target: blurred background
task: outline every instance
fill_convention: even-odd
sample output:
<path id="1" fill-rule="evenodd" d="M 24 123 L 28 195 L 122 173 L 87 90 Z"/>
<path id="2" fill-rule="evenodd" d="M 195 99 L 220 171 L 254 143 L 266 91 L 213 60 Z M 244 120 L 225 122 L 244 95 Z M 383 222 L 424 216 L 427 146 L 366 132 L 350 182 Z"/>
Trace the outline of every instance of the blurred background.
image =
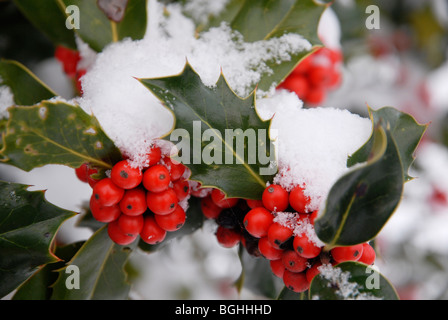
<path id="1" fill-rule="evenodd" d="M 371 1 L 335 0 L 322 26 L 322 34 L 331 34 L 332 39 L 323 39 L 339 46 L 343 55 L 343 62 L 340 69 L 341 79 L 338 86 L 327 92 L 320 106 L 345 108 L 365 116 L 368 105 L 375 109 L 385 106 L 392 106 L 414 116 L 419 123 L 429 123 L 428 129 L 416 153 L 416 161 L 411 174 L 415 179 L 406 183 L 403 198 L 399 208 L 377 238 L 378 256 L 376 264 L 397 289 L 402 299 L 448 299 L 448 24 L 448 0 L 419 0 Z M 135 253 L 131 260 L 136 272 L 136 279 L 131 298 L 140 299 L 205 299 L 262 298 L 246 288 L 239 294 L 232 284 L 239 278 L 242 268 L 236 249 L 221 248 L 214 235 L 215 224 L 206 222 L 204 227 L 190 236 L 174 241 L 163 250 L 150 254 Z M 29 23 L 11 1 L 0 0 L 0 58 L 17 60 L 32 70 L 40 79 L 65 98 L 71 98 L 75 93 L 72 81 L 66 77 L 59 62 L 54 57 L 54 45 Z M 90 196 L 91 188 L 77 179 L 72 169 L 61 166 L 48 166 L 26 173 L 18 169 L 0 164 L 0 179 L 31 185 L 32 190 L 47 190 L 46 198 L 55 205 L 78 212 Z M 89 229 L 76 226 L 76 217 L 64 224 L 58 235 L 60 241 L 67 243 L 88 238 L 91 233 Z M 366 12 L 367 6 L 374 4 L 380 11 L 379 29 L 368 29 L 365 22 L 372 15 Z M 281 288 L 281 281 L 274 281 L 273 286 Z"/>

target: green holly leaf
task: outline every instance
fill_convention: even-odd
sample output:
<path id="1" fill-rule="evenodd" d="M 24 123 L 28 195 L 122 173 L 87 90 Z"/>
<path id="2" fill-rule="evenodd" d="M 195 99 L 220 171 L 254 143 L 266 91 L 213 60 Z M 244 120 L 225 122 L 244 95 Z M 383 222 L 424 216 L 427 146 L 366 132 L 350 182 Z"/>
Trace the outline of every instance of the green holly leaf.
<path id="1" fill-rule="evenodd" d="M 55 247 L 55 255 L 61 260 L 53 263 L 49 263 L 35 273 L 17 289 L 12 299 L 15 300 L 46 300 L 50 299 L 52 292 L 51 286 L 57 279 L 57 274 L 56 270 L 63 268 L 66 263 L 71 259 L 84 243 L 84 240 L 60 247 Z"/>
<path id="2" fill-rule="evenodd" d="M 147 24 L 147 0 L 139 0 L 117 1 L 114 2 L 102 0 L 95 1 L 89 0 L 57 0 L 65 13 L 69 19 L 71 14 L 68 6 L 76 6 L 79 10 L 79 29 L 74 30 L 84 42 L 88 43 L 91 48 L 98 52 L 102 51 L 106 45 L 116 42 L 128 37 L 134 40 L 142 39 L 145 33 Z"/>
<path id="3" fill-rule="evenodd" d="M 59 276 L 53 287 L 52 300 L 123 300 L 128 298 L 130 288 L 130 284 L 127 280 L 127 274 L 125 270 L 125 266 L 128 261 L 130 255 L 136 245 L 137 241 L 128 246 L 121 246 L 114 243 L 110 238 L 107 231 L 107 224 L 89 238 L 65 267 L 59 270 Z M 76 284 L 79 279 L 79 288 L 70 286 Z"/>
<path id="4" fill-rule="evenodd" d="M 4 144 L 2 153 L 7 159 L 7 163 L 26 171 L 49 164 L 60 164 L 69 166 L 74 168 L 78 167 L 83 163 L 88 162 L 100 168 L 109 169 L 121 158 L 120 152 L 103 131 L 95 118 L 85 113 L 80 107 L 61 102 L 43 101 L 38 105 L 31 107 L 14 107 L 9 109 L 10 114 L 5 135 L 3 139 Z"/>
<path id="5" fill-rule="evenodd" d="M 57 95 L 46 85 L 40 80 L 27 68 L 18 62 L 10 60 L 0 59 L 0 86 L 5 85 L 10 88 L 14 96 L 14 101 L 16 105 L 29 106 L 36 104 L 43 100 L 51 99 Z"/>
<path id="6" fill-rule="evenodd" d="M 199 30 L 206 30 L 212 27 L 218 26 L 224 21 L 228 23 L 232 29 L 238 31 L 243 37 L 246 42 L 252 42 L 271 39 L 280 37 L 286 34 L 298 34 L 302 36 L 311 43 L 312 46 L 319 46 L 322 44 L 317 33 L 319 20 L 323 12 L 329 5 L 312 0 L 279 0 L 275 1 L 267 0 L 246 0 L 244 1 L 230 1 L 220 15 L 215 17 L 211 17 L 207 26 L 200 26 Z M 270 61 L 266 63 L 271 72 L 264 72 L 260 81 L 257 85 L 258 89 L 264 91 L 268 91 L 273 84 L 278 85 L 290 74 L 304 57 L 313 52 L 313 49 L 291 54 L 290 60 L 286 60 L 279 63 L 276 61 Z"/>
<path id="7" fill-rule="evenodd" d="M 308 291 L 298 293 L 293 291 L 289 289 L 285 286 L 280 293 L 277 298 L 277 300 L 308 300 Z"/>
<path id="8" fill-rule="evenodd" d="M 12 0 L 15 4 L 27 18 L 30 21 L 41 31 L 50 38 L 50 40 L 57 44 L 65 46 L 72 49 L 76 49 L 75 35 L 73 29 L 66 28 L 66 17 L 57 0 L 36 1 L 32 0 Z"/>
<path id="9" fill-rule="evenodd" d="M 0 297 L 4 296 L 13 290 L 19 285 L 26 280 L 42 266 L 59 260 L 54 254 L 51 249 L 55 235 L 63 222 L 76 214 L 55 206 L 46 201 L 42 191 L 35 191 L 31 192 L 26 190 L 28 186 L 8 182 L 0 181 Z"/>
<path id="10" fill-rule="evenodd" d="M 385 277 L 372 267 L 362 263 L 349 261 L 341 263 L 333 267 L 324 267 L 320 274 L 314 277 L 310 285 L 309 294 L 309 298 L 315 300 L 398 300 L 398 294 L 390 283 Z"/>
<path id="11" fill-rule="evenodd" d="M 221 189 L 230 197 L 236 197 L 252 199 L 259 199 L 266 186 L 266 182 L 271 180 L 277 168 L 269 167 L 275 161 L 273 144 L 269 137 L 269 121 L 262 121 L 256 113 L 254 93 L 244 99 L 237 96 L 228 85 L 222 75 L 214 87 L 210 88 L 203 84 L 198 75 L 188 63 L 182 73 L 176 76 L 156 79 L 140 79 L 142 83 L 171 110 L 175 117 L 175 125 L 172 132 L 166 138 L 174 142 L 180 141 L 177 145 L 181 153 L 177 159 L 189 167 L 192 172 L 191 179 L 199 181 L 204 187 L 213 187 Z"/>
<path id="12" fill-rule="evenodd" d="M 418 125 L 413 118 L 392 108 L 384 108 L 377 111 L 369 110 L 373 126 L 373 131 L 370 139 L 347 162 L 353 169 L 340 178 L 333 186 L 330 191 L 322 215 L 315 221 L 315 229 L 318 236 L 325 243 L 329 249 L 335 246 L 347 246 L 366 242 L 376 237 L 397 208 L 401 199 L 404 185 L 408 178 L 407 172 L 413 160 L 412 155 L 426 127 Z"/>
<path id="13" fill-rule="evenodd" d="M 414 153 L 423 135 L 427 128 L 427 125 L 419 125 L 414 118 L 410 115 L 391 107 L 385 107 L 378 110 L 368 109 L 370 116 L 374 125 L 381 125 L 385 130 L 389 129 L 397 144 L 404 172 L 404 181 L 406 182 L 413 179 L 408 174 L 409 169 L 414 161 L 415 160 Z M 348 159 L 348 166 L 367 161 L 369 156 L 369 151 L 373 143 L 373 138 L 372 136 L 360 150 L 359 150 Z"/>

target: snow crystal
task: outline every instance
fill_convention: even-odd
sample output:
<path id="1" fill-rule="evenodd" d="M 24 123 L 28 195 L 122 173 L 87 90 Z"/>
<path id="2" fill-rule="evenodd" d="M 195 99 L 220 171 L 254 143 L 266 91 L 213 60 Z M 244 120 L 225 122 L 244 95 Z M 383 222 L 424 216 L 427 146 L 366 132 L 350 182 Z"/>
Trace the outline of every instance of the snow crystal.
<path id="1" fill-rule="evenodd" d="M 289 228 L 293 230 L 293 236 L 299 236 L 305 234 L 311 243 L 319 247 L 323 247 L 325 244 L 318 238 L 313 225 L 310 221 L 308 217 L 304 218 L 296 212 L 292 213 L 293 212 L 277 212 L 275 218 L 274 216 L 274 221 L 281 225 Z"/>
<path id="2" fill-rule="evenodd" d="M 278 91 L 274 96 L 257 100 L 257 110 L 261 117 L 265 119 L 272 118 L 271 129 L 271 139 L 277 139 L 278 151 L 278 164 L 279 170 L 273 182 L 280 185 L 289 191 L 295 186 L 300 185 L 305 188 L 305 195 L 309 196 L 311 200 L 307 210 L 311 211 L 318 210 L 333 184 L 347 171 L 347 157 L 359 149 L 368 139 L 371 133 L 372 125 L 370 120 L 351 113 L 347 110 L 328 108 L 316 108 L 308 109 L 302 108 L 303 104 L 295 94 L 284 91 Z"/>
<path id="3" fill-rule="evenodd" d="M 230 0 L 215 0 L 211 1 L 207 0 L 188 0 L 184 6 L 184 11 L 196 21 L 200 23 L 206 23 L 209 16 L 217 16 L 225 7 Z"/>
<path id="4" fill-rule="evenodd" d="M 329 281 L 329 286 L 338 288 L 336 292 L 339 296 L 345 300 L 383 300 L 380 298 L 376 297 L 369 293 L 362 292 L 358 291 L 361 289 L 359 284 L 354 282 L 350 282 L 351 275 L 349 271 L 343 272 L 341 268 L 335 267 L 328 264 L 324 264 L 318 267 L 319 272 L 322 277 Z"/>
<path id="5" fill-rule="evenodd" d="M 8 118 L 9 116 L 8 111 L 7 113 L 7 108 L 15 104 L 13 94 L 11 90 L 8 86 L 4 85 L 0 86 L 0 119 L 3 118 Z M 0 83 L 2 82 L 0 78 Z"/>

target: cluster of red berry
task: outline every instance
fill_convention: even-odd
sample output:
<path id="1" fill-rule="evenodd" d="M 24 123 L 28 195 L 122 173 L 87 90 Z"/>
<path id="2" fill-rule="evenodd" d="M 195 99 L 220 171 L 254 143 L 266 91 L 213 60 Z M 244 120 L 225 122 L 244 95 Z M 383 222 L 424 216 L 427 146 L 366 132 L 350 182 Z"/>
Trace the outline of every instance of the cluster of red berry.
<path id="1" fill-rule="evenodd" d="M 186 220 L 186 213 L 180 203 L 188 197 L 190 193 L 189 181 L 185 177 L 186 168 L 183 164 L 175 162 L 168 157 L 163 156 L 159 147 L 153 146 L 148 154 L 148 166 L 143 169 L 131 166 L 128 160 L 122 160 L 116 163 L 112 168 L 109 176 L 101 179 L 94 179 L 97 170 L 85 164 L 76 169 L 76 173 L 79 179 L 90 184 L 93 188 L 90 203 L 90 209 L 93 217 L 99 222 L 108 223 L 108 234 L 115 243 L 122 245 L 127 245 L 131 243 L 139 236 L 145 242 L 149 244 L 156 244 L 161 242 L 166 238 L 166 233 L 178 230 L 183 226 Z"/>
<path id="2" fill-rule="evenodd" d="M 68 48 L 60 45 L 56 47 L 54 56 L 57 60 L 61 62 L 64 71 L 66 75 L 74 81 L 75 87 L 79 94 L 82 94 L 82 88 L 80 78 L 86 73 L 86 69 L 78 68 L 79 62 L 81 58 L 79 51 Z"/>
<path id="3" fill-rule="evenodd" d="M 296 93 L 299 98 L 309 105 L 316 105 L 322 103 L 325 99 L 328 91 L 336 88 L 341 83 L 341 72 L 342 54 L 339 50 L 330 49 L 326 47 L 322 47 L 312 54 L 303 59 L 293 71 L 278 87 Z"/>
<path id="4" fill-rule="evenodd" d="M 245 247 L 248 253 L 256 257 L 263 257 L 269 260 L 273 274 L 282 279 L 286 287 L 295 292 L 302 292 L 307 290 L 311 281 L 319 272 L 319 267 L 323 264 L 335 264 L 346 261 L 359 261 L 369 265 L 373 264 L 376 256 L 373 248 L 367 243 L 345 247 L 335 247 L 328 252 L 310 236 L 309 232 L 303 232 L 303 226 L 306 226 L 314 232 L 314 221 L 318 214 L 317 210 L 311 212 L 307 209 L 310 200 L 304 193 L 304 188 L 297 186 L 289 192 L 279 185 L 272 184 L 265 189 L 261 200 L 247 200 L 235 198 L 225 198 L 225 194 L 217 189 L 204 190 L 200 196 L 202 212 L 206 218 L 214 219 L 218 225 L 216 233 L 217 241 L 223 246 L 228 248 L 233 247 L 240 243 Z M 280 218 L 283 213 L 292 218 L 286 222 Z M 302 232 L 297 231 L 302 227 Z"/>

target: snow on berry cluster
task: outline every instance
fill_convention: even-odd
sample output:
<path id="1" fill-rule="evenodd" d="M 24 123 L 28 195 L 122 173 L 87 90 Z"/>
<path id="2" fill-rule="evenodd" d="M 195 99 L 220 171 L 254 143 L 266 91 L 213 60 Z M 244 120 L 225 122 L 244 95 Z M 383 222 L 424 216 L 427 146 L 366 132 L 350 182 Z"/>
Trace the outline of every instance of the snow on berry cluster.
<path id="1" fill-rule="evenodd" d="M 81 77 L 86 74 L 86 69 L 80 66 L 81 56 L 79 50 L 73 50 L 63 46 L 57 46 L 54 54 L 56 59 L 60 62 L 65 73 L 74 83 L 76 89 L 81 95 L 83 92 L 81 82 Z"/>
<path id="2" fill-rule="evenodd" d="M 333 90 L 339 86 L 341 81 L 341 72 L 342 54 L 339 50 L 322 47 L 315 52 L 303 59 L 297 67 L 293 71 L 278 87 L 280 89 L 285 89 L 296 93 L 301 100 L 310 105 L 316 105 L 322 103 L 325 99 L 328 91 Z"/>
<path id="3" fill-rule="evenodd" d="M 128 245 L 135 241 L 139 235 L 144 242 L 152 245 L 162 242 L 165 238 L 167 233 L 179 230 L 184 224 L 186 220 L 186 211 L 190 194 L 190 186 L 187 177 L 190 173 L 183 164 L 175 162 L 168 157 L 163 155 L 159 147 L 153 146 L 148 154 L 147 165 L 144 169 L 133 166 L 131 162 L 125 159 L 118 162 L 113 166 L 108 176 L 101 179 L 95 179 L 96 169 L 84 164 L 75 170 L 79 180 L 89 183 L 92 188 L 92 194 L 90 200 L 90 209 L 93 217 L 98 221 L 108 224 L 108 234 L 113 241 L 120 245 Z"/>
<path id="4" fill-rule="evenodd" d="M 191 194 L 201 198 L 201 209 L 206 218 L 215 220 L 217 224 L 216 239 L 223 247 L 230 248 L 241 243 L 249 254 L 256 257 L 262 257 L 269 260 L 271 269 L 274 275 L 282 279 L 286 287 L 295 292 L 302 292 L 308 290 L 311 280 L 320 273 L 319 267 L 323 265 L 333 265 L 346 261 L 358 261 L 370 265 L 374 263 L 376 255 L 374 249 L 367 243 L 344 247 L 336 247 L 327 252 L 324 248 L 324 244 L 318 238 L 314 230 L 314 222 L 318 215 L 318 210 L 308 211 L 309 200 L 301 186 L 297 186 L 289 192 L 279 185 L 271 184 L 264 191 L 261 200 L 248 200 L 236 198 L 226 198 L 224 193 L 217 189 L 196 188 Z"/>

